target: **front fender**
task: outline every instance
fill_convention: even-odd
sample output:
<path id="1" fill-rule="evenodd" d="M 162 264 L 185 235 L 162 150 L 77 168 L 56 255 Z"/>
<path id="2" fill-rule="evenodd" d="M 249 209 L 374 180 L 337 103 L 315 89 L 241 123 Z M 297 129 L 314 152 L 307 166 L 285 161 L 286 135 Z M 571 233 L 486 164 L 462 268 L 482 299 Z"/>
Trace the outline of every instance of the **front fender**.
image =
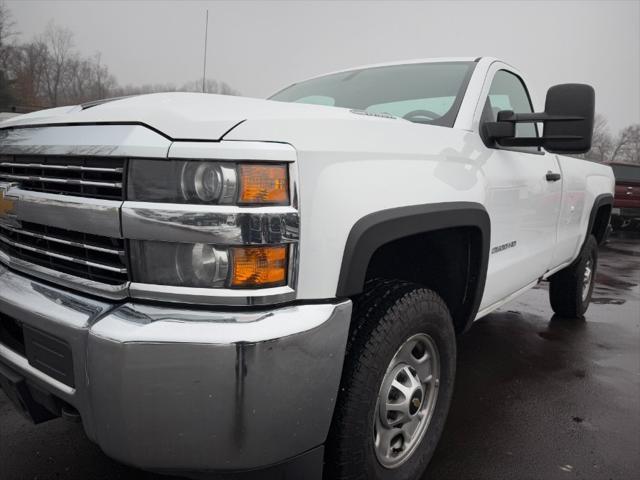
<path id="1" fill-rule="evenodd" d="M 478 260 L 474 266 L 470 291 L 465 300 L 465 317 L 469 319 L 475 318 L 483 295 L 488 266 L 491 232 L 491 225 L 489 215 L 482 204 L 471 202 L 448 202 L 441 203 L 393 208 L 369 214 L 357 221 L 349 233 L 343 255 L 336 295 L 338 297 L 348 297 L 361 293 L 365 282 L 368 267 L 375 252 L 384 245 L 395 240 L 421 234 L 459 227 L 471 227 L 479 231 L 480 245 L 476 245 Z"/>

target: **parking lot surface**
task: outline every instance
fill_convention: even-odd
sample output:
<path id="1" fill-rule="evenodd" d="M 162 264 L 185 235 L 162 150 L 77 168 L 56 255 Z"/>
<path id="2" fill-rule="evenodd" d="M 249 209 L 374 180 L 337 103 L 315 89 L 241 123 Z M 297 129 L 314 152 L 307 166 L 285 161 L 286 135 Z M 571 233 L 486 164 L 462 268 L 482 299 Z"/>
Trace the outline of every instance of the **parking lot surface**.
<path id="1" fill-rule="evenodd" d="M 458 374 L 455 394 L 445 432 L 424 479 L 627 479 L 640 478 L 640 234 L 615 236 L 601 249 L 597 283 L 586 321 L 556 319 L 553 315 L 548 300 L 547 284 L 543 283 L 500 310 L 476 322 L 458 342 Z M 31 425 L 15 412 L 4 395 L 0 392 L 0 479 L 165 479 L 169 478 L 139 471 L 113 462 L 87 439 L 80 425 L 58 419 L 38 426 Z"/>

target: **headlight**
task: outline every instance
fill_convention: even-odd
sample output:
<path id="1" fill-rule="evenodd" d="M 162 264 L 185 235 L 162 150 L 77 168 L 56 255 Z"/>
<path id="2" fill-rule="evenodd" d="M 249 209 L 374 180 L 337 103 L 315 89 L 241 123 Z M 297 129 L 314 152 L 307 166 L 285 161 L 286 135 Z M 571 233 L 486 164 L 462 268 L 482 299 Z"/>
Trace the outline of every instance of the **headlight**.
<path id="1" fill-rule="evenodd" d="M 137 201 L 202 204 L 281 205 L 289 204 L 289 191 L 288 170 L 286 164 L 268 164 L 198 161 L 133 159 L 130 163 L 127 192 L 127 199 Z"/>
<path id="2" fill-rule="evenodd" d="M 151 241 L 130 241 L 132 260 L 132 278 L 134 282 L 176 286 L 204 288 L 262 288 L 286 285 L 288 266 L 288 247 L 283 245 L 271 246 L 245 246 L 222 248 L 203 243 L 188 244 Z"/>
<path id="3" fill-rule="evenodd" d="M 180 187 L 183 200 L 189 203 L 231 203 L 234 199 L 236 187 L 236 174 L 235 169 L 209 162 L 184 162 L 180 177 Z"/>
<path id="4" fill-rule="evenodd" d="M 158 284 L 207 288 L 225 286 L 228 274 L 228 255 L 226 251 L 215 249 L 211 245 L 199 243 L 193 244 L 174 243 L 150 241 L 131 241 L 132 268 L 133 280 L 142 283 L 154 283 Z"/>

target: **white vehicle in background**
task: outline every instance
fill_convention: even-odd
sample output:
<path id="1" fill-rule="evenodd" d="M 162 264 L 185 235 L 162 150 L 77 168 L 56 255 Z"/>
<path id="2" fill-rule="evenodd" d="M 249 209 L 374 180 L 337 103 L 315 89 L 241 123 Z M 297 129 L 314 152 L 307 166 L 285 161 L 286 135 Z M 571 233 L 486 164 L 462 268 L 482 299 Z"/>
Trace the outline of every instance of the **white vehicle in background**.
<path id="1" fill-rule="evenodd" d="M 251 478 L 403 479 L 419 478 L 429 462 L 444 426 L 454 385 L 456 357 L 455 338 L 474 322 L 538 283 L 549 280 L 551 306 L 560 317 L 582 317 L 590 301 L 599 243 L 607 232 L 615 182 L 610 168 L 561 154 L 587 152 L 592 138 L 594 89 L 580 84 L 557 85 L 548 91 L 544 113 L 535 113 L 522 75 L 510 65 L 492 58 L 423 60 L 353 69 L 293 84 L 267 100 L 185 93 L 146 95 L 40 112 L 0 123 L 0 384 L 20 409 L 37 422 L 59 415 L 80 416 L 88 436 L 109 456 L 144 469 L 195 476 L 215 472 L 245 474 Z"/>

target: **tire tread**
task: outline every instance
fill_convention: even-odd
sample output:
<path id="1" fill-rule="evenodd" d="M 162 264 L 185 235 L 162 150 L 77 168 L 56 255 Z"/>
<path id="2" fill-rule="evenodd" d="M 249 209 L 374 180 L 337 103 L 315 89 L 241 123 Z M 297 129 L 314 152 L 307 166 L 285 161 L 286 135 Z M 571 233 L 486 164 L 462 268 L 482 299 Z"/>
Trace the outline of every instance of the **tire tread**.
<path id="1" fill-rule="evenodd" d="M 373 366 L 379 361 L 378 357 L 385 346 L 389 347 L 393 329 L 402 328 L 403 322 L 409 322 L 406 310 L 427 311 L 436 317 L 449 319 L 449 331 L 445 334 L 447 338 L 451 337 L 455 356 L 455 333 L 448 308 L 440 296 L 430 290 L 409 282 L 381 279 L 375 279 L 366 283 L 364 292 L 354 300 L 354 306 L 351 331 L 347 346 L 347 353 L 337 405 L 326 451 L 330 460 L 327 465 L 326 480 L 368 480 L 367 472 L 356 469 L 366 460 L 353 451 L 344 452 L 340 445 L 351 445 L 360 441 L 359 436 L 362 431 L 367 428 L 368 417 L 362 415 L 360 406 L 363 401 L 361 392 L 366 391 L 372 383 L 377 383 L 376 370 Z"/>
<path id="2" fill-rule="evenodd" d="M 552 309 L 556 314 L 562 318 L 581 318 L 586 311 L 590 299 L 590 295 L 584 303 L 582 297 L 581 281 L 585 262 L 590 255 L 594 255 L 593 275 L 595 276 L 595 272 L 597 265 L 597 241 L 593 235 L 589 235 L 586 240 L 577 259 L 569 266 L 553 275 L 550 279 L 549 292 L 549 296 Z M 595 282 L 595 278 L 592 278 L 592 282 Z"/>

